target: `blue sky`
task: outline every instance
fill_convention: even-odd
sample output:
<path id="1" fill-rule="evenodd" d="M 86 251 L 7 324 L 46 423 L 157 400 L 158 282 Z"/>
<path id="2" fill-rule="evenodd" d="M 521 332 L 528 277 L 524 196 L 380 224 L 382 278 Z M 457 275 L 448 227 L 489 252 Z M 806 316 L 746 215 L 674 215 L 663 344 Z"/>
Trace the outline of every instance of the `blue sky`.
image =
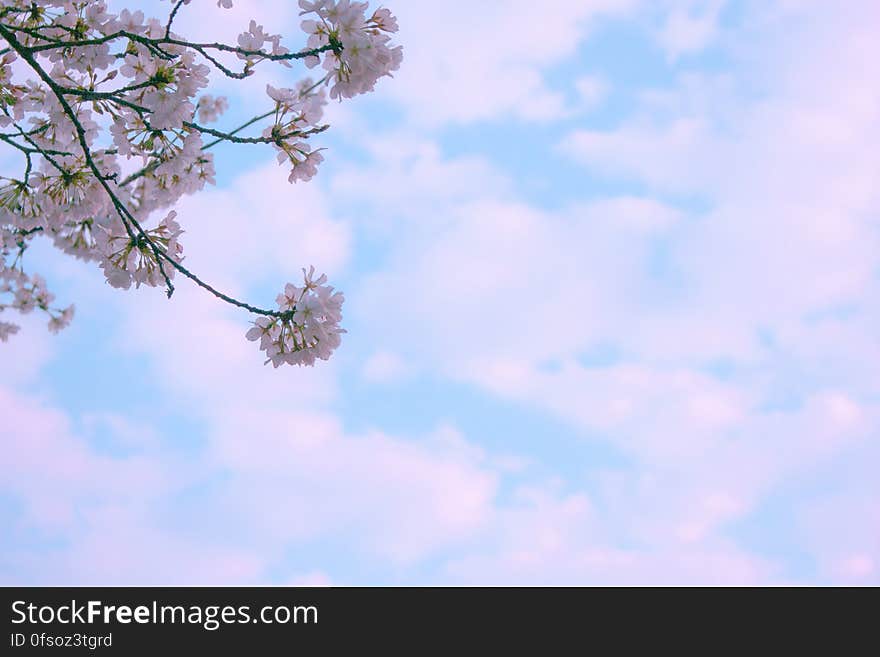
<path id="1" fill-rule="evenodd" d="M 77 303 L 76 321 L 61 336 L 48 335 L 38 318 L 25 318 L 22 332 L 0 348 L 0 429 L 6 454 L 0 480 L 0 581 L 7 584 L 880 584 L 880 392 L 878 194 L 880 126 L 876 31 L 880 14 L 874 2 L 674 0 L 605 0 L 469 3 L 454 1 L 389 6 L 400 17 L 403 69 L 372 95 L 329 108 L 326 161 L 313 183 L 291 186 L 269 151 L 237 148 L 217 151 L 218 186 L 179 204 L 187 265 L 224 289 L 264 305 L 311 263 L 346 293 L 344 342 L 332 360 L 313 369 L 263 368 L 260 352 L 243 338 L 249 318 L 182 282 L 170 303 L 158 290 L 118 292 L 103 283 L 100 271 L 34 246 L 28 265 L 43 271 L 60 299 Z M 228 13 L 198 0 L 180 17 L 183 34 L 233 39 L 251 17 L 298 43 L 294 2 L 253 0 Z M 262 110 L 264 84 L 292 84 L 301 71 L 263 70 L 245 85 L 217 82 L 230 101 L 229 126 Z"/>

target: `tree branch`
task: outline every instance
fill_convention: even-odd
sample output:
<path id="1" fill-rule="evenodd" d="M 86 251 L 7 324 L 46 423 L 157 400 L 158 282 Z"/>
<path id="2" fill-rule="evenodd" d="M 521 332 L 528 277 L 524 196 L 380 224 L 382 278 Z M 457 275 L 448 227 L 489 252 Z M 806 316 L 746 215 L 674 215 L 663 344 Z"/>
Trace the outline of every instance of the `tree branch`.
<path id="1" fill-rule="evenodd" d="M 52 91 L 59 102 L 63 111 L 73 125 L 87 165 L 110 199 L 126 230 L 129 237 L 133 242 L 142 240 L 150 246 L 167 286 L 167 291 L 169 298 L 173 293 L 174 287 L 162 264 L 167 263 L 183 275 L 216 297 L 232 305 L 245 309 L 254 314 L 280 318 L 285 318 L 287 314 L 257 307 L 239 300 L 218 290 L 187 269 L 164 250 L 160 250 L 128 209 L 111 188 L 107 181 L 107 177 L 102 174 L 93 158 L 84 129 L 75 112 L 64 96 L 70 94 L 88 98 L 91 95 L 104 96 L 103 92 L 91 92 L 66 88 L 56 83 L 37 61 L 34 54 L 37 49 L 24 46 L 6 26 L 0 23 L 0 34 Z M 231 134 L 209 131 L 227 137 L 231 137 Z M 190 124 L 193 129 L 203 129 L 195 124 Z M 44 155 L 44 150 L 36 146 L 40 153 Z"/>

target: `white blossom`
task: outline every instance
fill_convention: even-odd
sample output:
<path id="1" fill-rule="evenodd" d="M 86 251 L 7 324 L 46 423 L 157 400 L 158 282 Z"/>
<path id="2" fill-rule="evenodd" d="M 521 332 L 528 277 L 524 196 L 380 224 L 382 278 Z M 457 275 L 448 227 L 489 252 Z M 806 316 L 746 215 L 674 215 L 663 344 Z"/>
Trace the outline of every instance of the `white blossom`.
<path id="1" fill-rule="evenodd" d="M 313 365 L 317 359 L 327 360 L 339 345 L 344 331 L 339 325 L 342 318 L 341 309 L 344 299 L 343 293 L 333 291 L 333 287 L 326 285 L 327 276 L 314 277 L 314 266 L 309 271 L 303 270 L 304 281 L 302 287 L 288 283 L 276 299 L 278 309 L 276 317 L 263 316 L 255 320 L 254 325 L 245 335 L 248 340 L 259 341 L 260 349 L 267 354 L 266 364 L 270 363 L 276 368 L 283 364 L 302 365 Z"/>
<path id="2" fill-rule="evenodd" d="M 366 12 L 369 3 L 348 0 L 322 1 L 298 0 L 303 15 L 315 15 L 302 22 L 302 29 L 309 34 L 308 47 L 314 49 L 337 43 L 341 46 L 341 50 L 334 49 L 323 54 L 323 60 L 318 56 L 309 58 L 306 63 L 313 67 L 323 61 L 323 66 L 330 74 L 331 98 L 348 98 L 373 90 L 378 79 L 398 69 L 402 59 L 402 46 L 390 46 L 391 34 L 398 30 L 396 19 L 389 11 L 380 9 L 367 19 Z"/>
<path id="3" fill-rule="evenodd" d="M 6 342 L 10 336 L 16 334 L 19 330 L 19 326 L 11 323 L 7 322 L 0 321 L 0 342 Z"/>

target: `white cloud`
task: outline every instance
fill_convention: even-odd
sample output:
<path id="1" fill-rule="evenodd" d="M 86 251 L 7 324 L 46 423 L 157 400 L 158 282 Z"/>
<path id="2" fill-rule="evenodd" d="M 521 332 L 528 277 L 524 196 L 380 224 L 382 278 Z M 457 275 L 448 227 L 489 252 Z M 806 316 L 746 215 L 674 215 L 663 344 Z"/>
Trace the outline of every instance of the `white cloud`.
<path id="1" fill-rule="evenodd" d="M 678 2 L 672 5 L 671 9 L 665 18 L 663 26 L 658 35 L 658 40 L 669 56 L 673 60 L 684 54 L 689 54 L 697 52 L 703 49 L 717 37 L 719 13 L 725 4 L 724 0 L 699 0 L 695 2 Z"/>
<path id="2" fill-rule="evenodd" d="M 534 585 L 620 585 L 681 584 L 686 583 L 743 585 L 771 582 L 778 578 L 774 564 L 738 549 L 728 541 L 713 539 L 699 543 L 676 542 L 672 545 L 662 545 L 654 541 L 640 543 L 648 548 L 615 546 L 613 526 L 583 495 L 565 495 L 555 491 L 524 488 L 517 491 L 515 504 L 498 514 L 490 531 L 492 538 L 487 545 L 447 564 L 447 578 L 464 584 Z M 642 519 L 630 514 L 625 520 L 635 525 Z M 632 513 L 634 509 L 615 508 L 614 513 Z"/>
<path id="3" fill-rule="evenodd" d="M 498 478 L 481 452 L 447 429 L 415 441 L 376 433 L 346 435 L 335 417 L 327 413 L 272 409 L 261 404 L 259 390 L 236 406 L 204 406 L 200 411 L 207 414 L 207 445 L 186 457 L 159 444 L 138 444 L 134 455 L 107 456 L 74 429 L 71 419 L 46 403 L 0 388 L 0 404 L 5 448 L 15 466 L 0 473 L 0 490 L 25 504 L 17 522 L 20 527 L 35 526 L 47 536 L 64 536 L 64 549 L 45 548 L 52 561 L 36 569 L 37 556 L 12 551 L 4 556 L 3 581 L 70 583 L 250 583 L 266 581 L 269 569 L 282 561 L 286 545 L 313 540 L 345 540 L 360 554 L 405 565 L 469 538 L 493 512 Z M 208 382 L 183 368 L 173 372 L 190 386 L 208 387 Z M 212 482 L 223 480 L 219 490 Z"/>
<path id="4" fill-rule="evenodd" d="M 401 26 L 399 38 L 405 49 L 404 63 L 392 82 L 382 87 L 380 94 L 400 102 L 415 120 L 431 124 L 495 119 L 502 117 L 538 121 L 554 119 L 568 112 L 563 95 L 547 87 L 542 70 L 573 55 L 579 43 L 586 37 L 593 22 L 601 17 L 627 14 L 637 3 L 629 0 L 554 0 L 543 3 L 537 13 L 534 3 L 518 0 L 501 3 L 472 3 L 455 0 L 440 4 L 402 3 L 394 8 Z"/>
<path id="5" fill-rule="evenodd" d="M 461 202 L 476 198 L 500 198 L 511 194 L 512 182 L 484 157 L 472 155 L 445 158 L 436 143 L 406 133 L 398 133 L 358 139 L 371 157 L 371 166 L 365 167 L 360 165 L 344 167 L 328 184 L 331 192 L 362 207 L 366 206 L 375 209 L 370 221 L 370 231 L 377 232 L 383 229 L 383 220 L 405 218 L 422 223 L 443 214 Z"/>
<path id="6" fill-rule="evenodd" d="M 875 309 L 879 238 L 873 219 L 880 207 L 876 186 L 869 182 L 880 165 L 880 95 L 873 86 L 864 84 L 864 62 L 877 60 L 866 51 L 863 26 L 873 8 L 829 20 L 826 6 L 811 5 L 800 8 L 801 15 L 763 16 L 754 22 L 766 30 L 737 69 L 714 77 L 684 75 L 672 91 L 645 94 L 638 114 L 609 131 L 576 130 L 559 145 L 595 174 L 633 179 L 661 192 L 700 196 L 713 209 L 671 244 L 670 253 L 684 287 L 681 307 L 643 325 L 643 334 L 654 336 L 651 343 L 639 338 L 645 349 L 669 348 L 674 334 L 696 354 L 754 359 L 757 354 L 759 332 L 787 338 L 786 348 L 796 348 L 803 359 L 812 360 L 807 345 L 820 338 L 828 350 L 834 347 L 820 336 L 835 324 L 855 337 L 865 332 Z M 860 309 L 849 322 L 817 321 L 808 326 L 805 318 L 848 306 Z M 870 340 L 859 344 L 863 355 L 877 353 Z M 860 353 L 838 344 L 838 359 Z M 713 354 L 700 348 L 708 342 Z"/>
<path id="7" fill-rule="evenodd" d="M 875 220 L 880 204 L 873 179 L 880 164 L 880 95 L 864 78 L 865 41 L 859 15 L 823 24 L 827 6 L 810 5 L 806 31 L 769 19 L 774 31 L 762 42 L 764 61 L 739 61 L 737 70 L 716 75 L 683 75 L 672 90 L 645 92 L 638 113 L 611 131 L 581 130 L 566 137 L 561 147 L 596 173 L 630 178 L 663 195 L 696 195 L 710 207 L 704 213 L 679 213 L 652 199 L 602 201 L 549 213 L 513 199 L 462 199 L 457 210 L 415 236 L 411 233 L 384 270 L 368 279 L 357 313 L 369 321 L 371 309 L 397 304 L 398 321 L 392 332 L 383 324 L 387 344 L 455 379 L 469 381 L 500 396 L 565 417 L 594 440 L 608 441 L 635 460 L 635 470 L 610 475 L 602 500 L 628 523 L 622 528 L 605 517 L 603 526 L 705 565 L 731 567 L 732 581 L 754 581 L 768 575 L 768 568 L 723 539 L 727 525 L 755 511 L 780 486 L 798 476 L 803 483 L 837 477 L 823 465 L 873 458 L 872 437 L 880 423 L 876 402 L 877 384 L 868 373 L 880 360 L 880 348 L 870 329 L 878 314 L 878 237 Z M 513 539 L 490 558 L 463 560 L 455 572 L 471 577 L 504 553 L 507 575 L 521 576 L 536 563 L 562 563 L 582 545 L 608 546 L 592 537 L 565 541 L 565 553 L 512 548 Z M 610 549 L 596 553 L 597 564 L 619 560 L 644 577 L 665 562 Z M 591 369 L 578 361 L 595 343 L 615 346 L 620 365 Z M 863 540 L 833 558 L 844 564 L 836 572 L 867 571 Z M 678 35 L 677 51 L 706 44 L 708 30 L 699 39 Z M 793 408 L 775 408 L 781 389 L 797 399 Z M 730 376 L 709 375 L 708 364 L 732 364 Z M 658 253 L 666 270 L 656 272 Z M 811 52 L 805 66 L 799 53 Z"/>
<path id="8" fill-rule="evenodd" d="M 295 414 L 273 415 L 262 411 L 249 416 L 227 416 L 213 432 L 218 457 L 230 473 L 231 480 L 225 496 L 228 510 L 255 536 L 284 541 L 305 540 L 318 536 L 346 537 L 363 552 L 404 564 L 422 559 L 448 544 L 465 540 L 492 512 L 497 476 L 481 467 L 470 450 L 449 449 L 447 444 L 396 439 L 376 432 L 361 436 L 345 436 L 331 419 Z M 260 449 L 254 450 L 250 440 L 259 439 Z M 254 432 L 259 425 L 271 430 Z M 256 508 L 262 509 L 258 515 L 250 511 Z"/>
<path id="9" fill-rule="evenodd" d="M 362 375 L 367 381 L 375 383 L 388 383 L 398 381 L 407 375 L 408 369 L 406 364 L 401 357 L 395 354 L 387 352 L 376 352 L 366 360 L 363 366 Z"/>
<path id="10" fill-rule="evenodd" d="M 575 80 L 574 85 L 579 97 L 580 104 L 585 111 L 590 111 L 596 109 L 606 98 L 609 92 L 607 80 L 601 76 L 591 75 L 584 75 Z"/>
<path id="11" fill-rule="evenodd" d="M 197 195 L 184 198 L 177 207 L 178 219 L 186 230 L 186 236 L 182 238 L 188 266 L 198 274 L 226 286 L 249 284 L 269 276 L 278 277 L 278 291 L 286 281 L 302 280 L 301 268 L 312 264 L 331 276 L 343 268 L 349 256 L 350 246 L 349 226 L 329 216 L 326 200 L 320 189 L 320 184 L 296 185 L 288 183 L 286 170 L 269 161 L 240 176 L 227 188 L 209 189 Z"/>
<path id="12" fill-rule="evenodd" d="M 35 313 L 23 316 L 8 310 L 0 316 L 4 320 L 20 325 L 20 331 L 4 343 L 0 343 L 0 358 L 2 362 L 0 369 L 0 384 L 21 386 L 28 383 L 33 383 L 38 377 L 40 368 L 50 360 L 55 350 L 52 336 L 47 334 L 46 321 Z"/>
<path id="13" fill-rule="evenodd" d="M 354 311 L 365 321 L 374 322 L 372 334 L 384 346 L 404 350 L 407 358 L 431 360 L 451 373 L 472 359 L 500 354 L 514 355 L 528 361 L 559 357 L 584 348 L 595 340 L 606 336 L 619 308 L 617 300 L 621 290 L 638 280 L 640 264 L 653 234 L 675 223 L 679 214 L 659 203 L 629 197 L 584 204 L 556 213 L 543 212 L 516 202 L 485 201 L 466 204 L 407 241 L 387 270 L 367 279 L 365 287 L 354 293 Z M 369 309 L 396 306 L 398 319 L 390 326 Z"/>

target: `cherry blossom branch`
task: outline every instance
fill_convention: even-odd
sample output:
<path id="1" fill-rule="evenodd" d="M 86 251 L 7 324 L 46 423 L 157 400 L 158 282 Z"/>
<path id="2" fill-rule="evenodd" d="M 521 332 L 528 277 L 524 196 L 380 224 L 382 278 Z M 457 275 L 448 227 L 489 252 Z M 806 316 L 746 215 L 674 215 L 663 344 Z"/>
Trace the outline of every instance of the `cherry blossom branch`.
<path id="1" fill-rule="evenodd" d="M 217 298 L 259 316 L 247 339 L 256 340 L 274 367 L 284 363 L 306 365 L 328 357 L 340 342 L 342 295 L 326 284 L 326 277 L 304 270 L 302 287 L 287 283 L 275 309 L 260 308 L 221 292 L 182 264 L 181 228 L 172 209 L 156 228 L 146 229 L 145 221 L 156 210 L 171 207 L 183 196 L 214 182 L 213 147 L 221 143 L 271 145 L 280 163 L 290 165 L 289 182 L 310 181 L 323 159 L 322 148 L 312 149 L 309 140 L 330 127 L 320 123 L 328 87 L 330 98 L 349 98 L 372 90 L 377 80 L 400 66 L 401 47 L 391 47 L 389 34 L 397 30 L 396 20 L 386 8 L 366 15 L 367 3 L 344 0 L 298 0 L 303 14 L 313 16 L 301 24 L 309 38 L 304 49 L 292 53 L 253 20 L 235 44 L 191 42 L 172 32 L 176 17 L 189 0 L 173 0 L 166 21 L 146 20 L 140 11 L 111 14 L 102 0 L 0 0 L 0 38 L 7 44 L 0 51 L 0 143 L 20 152 L 25 160 L 24 180 L 7 179 L 0 187 L 0 293 L 14 293 L 13 303 L 0 303 L 0 312 L 13 307 L 24 313 L 36 307 L 55 313 L 49 327 L 55 330 L 70 320 L 72 309 L 54 310 L 41 278 L 24 274 L 21 260 L 31 238 L 41 233 L 70 255 L 100 263 L 108 282 L 115 287 L 164 285 L 170 298 L 174 290 L 173 275 L 181 274 Z M 261 62 L 288 64 L 298 59 L 310 67 L 322 64 L 325 72 L 319 81 L 304 80 L 293 89 L 265 87 L 273 108 L 228 131 L 207 126 L 227 108 L 227 99 L 198 94 L 213 70 L 233 79 L 246 79 Z M 13 83 L 12 61 L 18 57 L 37 78 L 23 84 Z M 122 180 L 122 159 L 142 158 L 142 166 Z M 221 61 L 220 55 L 234 55 L 245 62 L 239 71 Z M 0 340 L 5 340 L 16 327 L 0 321 Z M 241 132 L 268 118 L 260 134 L 246 135 Z M 26 131 L 18 124 L 26 120 L 37 126 Z M 128 81 L 107 87 L 120 74 Z M 122 52 L 114 52 L 117 40 L 126 42 Z M 233 0 L 218 0 L 218 5 L 231 8 Z"/>
<path id="2" fill-rule="evenodd" d="M 15 36 L 1 24 L 0 34 L 47 85 L 53 92 L 70 120 L 74 124 L 86 162 L 108 195 L 124 224 L 132 240 L 138 239 L 145 242 L 151 247 L 158 262 L 166 284 L 168 298 L 173 295 L 174 287 L 162 263 L 166 263 L 220 300 L 259 315 L 278 318 L 284 317 L 283 313 L 254 306 L 219 291 L 190 271 L 165 252 L 159 249 L 140 224 L 111 189 L 106 178 L 100 171 L 94 161 L 81 123 L 65 98 L 66 93 L 89 98 L 97 98 L 118 100 L 110 94 L 90 92 L 62 87 L 56 83 L 40 65 L 32 54 L 33 50 L 22 46 Z M 219 138 L 237 143 L 269 143 L 274 140 L 263 138 L 239 138 L 186 121 L 184 125 Z M 45 155 L 46 151 L 38 147 L 32 151 Z M 328 125 L 313 131 L 314 133 L 324 131 Z"/>
<path id="3" fill-rule="evenodd" d="M 208 43 L 191 42 L 172 37 L 150 38 L 124 30 L 120 30 L 111 34 L 96 38 L 71 41 L 57 41 L 29 47 L 30 51 L 35 54 L 53 50 L 102 45 L 124 37 L 147 47 L 163 58 L 172 59 L 173 55 L 163 50 L 162 46 L 177 46 L 194 50 L 212 62 L 219 69 L 231 77 L 242 78 L 250 74 L 248 66 L 241 74 L 233 72 L 219 63 L 207 51 L 212 50 L 238 55 L 244 57 L 279 62 L 298 60 L 316 57 L 328 51 L 338 56 L 344 48 L 344 44 L 336 37 L 331 35 L 330 42 L 318 47 L 296 52 L 273 53 L 258 49 L 247 49 L 218 42 Z M 32 33 L 29 28 L 13 27 L 11 29 Z"/>
<path id="4" fill-rule="evenodd" d="M 136 239 L 132 226 L 137 232 L 137 238 L 145 241 L 152 249 L 160 267 L 160 271 L 166 283 L 167 294 L 169 298 L 173 295 L 174 287 L 162 264 L 162 259 L 158 248 L 130 212 L 114 193 L 109 186 L 107 177 L 102 174 L 95 163 L 82 125 L 64 96 L 63 90 L 39 64 L 29 50 L 21 45 L 12 33 L 0 23 L 0 34 L 45 83 L 51 89 L 58 100 L 64 112 L 73 124 L 86 162 L 92 172 L 111 200 L 124 225 L 132 241 Z"/>
<path id="5" fill-rule="evenodd" d="M 275 114 L 277 110 L 273 109 L 263 114 L 254 117 L 248 121 L 234 129 L 203 146 L 201 150 L 205 151 L 225 141 L 230 141 L 230 137 L 235 135 L 258 122 Z M 157 159 L 129 176 L 119 183 L 119 187 L 124 187 L 155 170 L 161 164 L 161 160 Z"/>
<path id="6" fill-rule="evenodd" d="M 258 122 L 275 114 L 277 110 L 273 109 L 263 114 L 254 117 L 238 127 L 228 132 L 226 136 L 230 137 L 235 135 Z M 218 138 L 202 147 L 202 150 L 207 150 L 224 141 L 228 141 L 228 138 Z"/>

